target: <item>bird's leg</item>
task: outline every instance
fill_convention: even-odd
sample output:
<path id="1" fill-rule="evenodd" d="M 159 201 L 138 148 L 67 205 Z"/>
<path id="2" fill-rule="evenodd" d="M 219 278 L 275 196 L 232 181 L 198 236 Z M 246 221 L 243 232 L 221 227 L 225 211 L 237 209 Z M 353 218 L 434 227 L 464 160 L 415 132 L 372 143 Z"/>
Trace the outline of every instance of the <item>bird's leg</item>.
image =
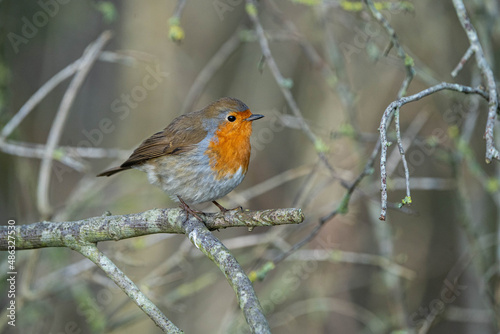
<path id="1" fill-rule="evenodd" d="M 200 222 L 204 223 L 204 220 L 199 217 L 198 213 L 202 213 L 204 212 L 196 211 L 194 210 L 189 207 L 179 195 L 177 195 L 178 199 L 179 199 L 180 203 L 179 207 L 184 210 L 189 214 L 191 214 L 199 220 Z"/>
<path id="2" fill-rule="evenodd" d="M 226 213 L 227 211 L 238 210 L 243 211 L 243 208 L 241 206 L 231 209 L 227 209 L 221 205 L 216 201 L 215 200 L 211 202 L 218 207 L 222 213 Z"/>

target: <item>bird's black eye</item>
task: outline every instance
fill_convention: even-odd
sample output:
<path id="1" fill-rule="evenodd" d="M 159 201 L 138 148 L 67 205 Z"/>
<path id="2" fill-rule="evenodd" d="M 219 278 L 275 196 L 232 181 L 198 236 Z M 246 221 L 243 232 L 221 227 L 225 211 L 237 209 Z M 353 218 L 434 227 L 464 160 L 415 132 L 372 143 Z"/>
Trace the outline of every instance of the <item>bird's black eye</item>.
<path id="1" fill-rule="evenodd" d="M 232 115 L 231 115 L 227 117 L 227 120 L 231 122 L 234 122 L 236 119 L 236 117 Z"/>

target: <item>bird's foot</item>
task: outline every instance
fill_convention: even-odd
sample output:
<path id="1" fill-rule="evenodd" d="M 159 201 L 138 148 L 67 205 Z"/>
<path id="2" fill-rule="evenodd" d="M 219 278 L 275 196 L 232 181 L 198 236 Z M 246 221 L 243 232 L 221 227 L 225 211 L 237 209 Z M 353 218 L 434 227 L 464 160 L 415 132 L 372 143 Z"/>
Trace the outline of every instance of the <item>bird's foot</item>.
<path id="1" fill-rule="evenodd" d="M 221 205 L 216 201 L 212 201 L 212 203 L 218 207 L 220 209 L 221 213 L 225 213 L 229 211 L 238 210 L 242 212 L 243 210 L 244 209 L 240 206 L 235 208 L 229 209 L 227 209 Z"/>
<path id="2" fill-rule="evenodd" d="M 185 210 L 187 214 L 190 214 L 197 218 L 200 222 L 204 223 L 204 220 L 197 214 L 204 214 L 203 212 L 194 210 L 189 207 L 180 196 L 177 196 L 180 202 L 180 203 L 179 207 L 184 210 Z"/>

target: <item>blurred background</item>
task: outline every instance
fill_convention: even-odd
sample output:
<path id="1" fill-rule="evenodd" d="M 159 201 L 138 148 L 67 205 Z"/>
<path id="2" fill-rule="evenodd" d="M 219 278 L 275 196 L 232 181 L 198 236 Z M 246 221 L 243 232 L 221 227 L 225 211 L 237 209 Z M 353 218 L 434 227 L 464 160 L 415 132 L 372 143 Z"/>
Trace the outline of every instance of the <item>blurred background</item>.
<path id="1" fill-rule="evenodd" d="M 2 226 L 11 218 L 21 225 L 45 220 L 70 221 L 111 213 L 125 214 L 176 206 L 161 190 L 149 185 L 145 174 L 134 170 L 106 179 L 94 177 L 105 168 L 121 163 L 142 140 L 162 129 L 183 112 L 198 109 L 223 96 L 237 97 L 266 118 L 254 124 L 251 164 L 244 183 L 219 202 L 226 207 L 242 206 L 254 210 L 291 207 L 303 208 L 306 219 L 301 225 L 248 230 L 235 228 L 215 232 L 247 271 L 260 277 L 253 283 L 274 333 L 497 333 L 500 329 L 499 164 L 484 162 L 485 144 L 483 137 L 488 103 L 475 96 L 443 91 L 401 108 L 401 133 L 411 176 L 412 206 L 397 207 L 405 195 L 404 177 L 394 124 L 389 125 L 388 180 L 389 211 L 386 222 L 380 221 L 380 183 L 379 156 L 369 165 L 383 111 L 396 97 L 405 77 L 405 65 L 391 46 L 387 33 L 360 2 L 287 0 L 259 2 L 258 16 L 283 79 L 278 84 L 265 60 L 243 0 L 180 1 L 134 1 L 4 0 L 0 2 L 0 128 L 0 215 Z M 6 325 L 6 292 L 0 295 L 1 328 L 7 333 L 160 333 L 152 321 L 90 261 L 67 248 L 17 252 L 18 281 L 16 328 Z M 176 325 L 188 333 L 248 333 L 233 291 L 220 271 L 182 235 L 153 235 L 115 242 L 105 242 L 98 245 Z M 479 86 L 482 79 L 472 58 L 455 79 L 450 74 L 469 46 L 451 1 L 385 2 L 378 4 L 414 63 L 416 74 L 408 89 L 408 95 L 443 81 Z M 88 46 L 109 29 L 113 34 L 77 92 L 63 127 L 48 185 L 49 212 L 43 209 L 38 198 L 40 158 L 71 76 L 45 91 L 42 99 L 6 137 L 4 127 L 39 89 L 82 56 Z M 493 0 L 472 1 L 465 3 L 496 76 L 500 42 L 499 3 Z M 290 91 L 317 142 L 313 143 L 303 130 L 303 120 L 294 113 L 279 87 Z M 341 204 L 349 186 L 367 167 L 369 172 L 355 188 L 346 211 Z M 2 253 L 0 291 L 6 291 L 7 254 Z M 292 247 L 309 236 L 315 237 L 291 252 Z M 199 205 L 197 209 L 215 211 L 216 207 Z M 311 234 L 323 222 L 318 234 Z"/>

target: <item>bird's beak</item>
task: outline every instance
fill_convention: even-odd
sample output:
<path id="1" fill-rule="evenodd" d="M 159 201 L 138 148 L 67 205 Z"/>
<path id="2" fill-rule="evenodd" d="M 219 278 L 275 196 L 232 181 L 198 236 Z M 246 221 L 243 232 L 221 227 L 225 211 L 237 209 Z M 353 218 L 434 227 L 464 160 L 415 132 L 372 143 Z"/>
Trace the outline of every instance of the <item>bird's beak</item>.
<path id="1" fill-rule="evenodd" d="M 244 120 L 249 121 L 254 121 L 264 117 L 264 115 L 258 114 L 253 114 Z"/>

